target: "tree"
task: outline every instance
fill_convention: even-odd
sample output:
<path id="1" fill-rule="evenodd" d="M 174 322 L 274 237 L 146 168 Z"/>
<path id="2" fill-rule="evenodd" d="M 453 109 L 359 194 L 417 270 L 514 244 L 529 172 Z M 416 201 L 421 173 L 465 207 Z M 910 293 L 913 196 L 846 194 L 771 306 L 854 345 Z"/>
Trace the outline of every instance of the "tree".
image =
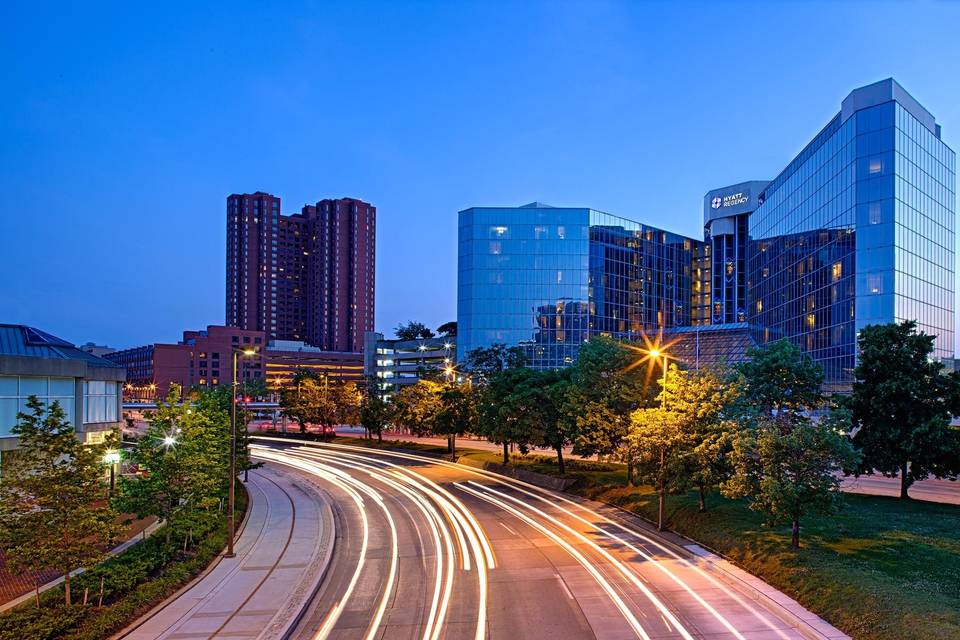
<path id="1" fill-rule="evenodd" d="M 243 404 L 238 403 L 236 409 L 236 422 L 237 426 L 236 441 L 236 469 L 246 475 L 249 471 L 263 466 L 263 462 L 254 463 L 251 459 L 249 453 L 249 446 L 252 440 L 247 426 L 252 418 L 250 413 Z M 202 411 L 207 413 L 219 411 L 225 417 L 229 429 L 229 418 L 232 408 L 231 388 L 227 386 L 209 388 L 199 388 L 188 399 Z"/>
<path id="2" fill-rule="evenodd" d="M 636 366 L 637 355 L 625 345 L 607 337 L 598 336 L 581 346 L 577 362 L 572 368 L 570 392 L 566 394 L 564 413 L 576 426 L 576 433 L 573 439 L 575 454 L 606 456 L 616 452 L 630 425 L 630 413 L 649 402 L 650 396 L 643 376 Z"/>
<path id="3" fill-rule="evenodd" d="M 108 444 L 85 445 L 78 440 L 75 431 L 57 401 L 48 408 L 35 396 L 29 396 L 27 403 L 28 412 L 18 414 L 12 433 L 20 438 L 20 450 L 5 467 L 3 480 L 0 484 L 0 545 L 7 555 L 7 561 L 13 569 L 34 571 L 54 569 L 63 575 L 65 604 L 71 605 L 71 571 L 99 562 L 105 557 L 105 549 L 122 530 L 117 515 L 103 496 L 104 457 Z"/>
<path id="4" fill-rule="evenodd" d="M 452 456 L 456 456 L 456 436 L 476 430 L 477 420 L 476 394 L 469 383 L 450 382 L 443 385 L 439 395 L 439 406 L 433 421 L 433 434 L 447 436 L 449 450 Z"/>
<path id="5" fill-rule="evenodd" d="M 327 392 L 331 409 L 331 413 L 324 424 L 326 426 L 346 425 L 359 423 L 359 416 L 361 396 L 355 384 L 338 381 L 328 384 Z"/>
<path id="6" fill-rule="evenodd" d="M 539 421 L 537 428 L 531 430 L 539 434 L 538 445 L 551 448 L 556 451 L 558 460 L 558 470 L 561 475 L 565 474 L 565 463 L 562 449 L 571 444 L 576 430 L 576 422 L 565 411 L 567 400 L 571 387 L 572 371 L 567 368 L 558 370 L 548 370 L 540 372 L 530 382 L 525 395 L 528 403 L 537 410 L 531 413 L 533 419 Z"/>
<path id="7" fill-rule="evenodd" d="M 406 386 L 392 396 L 391 400 L 393 405 L 394 415 L 397 421 L 410 429 L 414 434 L 421 435 L 431 433 L 434 425 L 434 421 L 440 408 L 440 394 L 442 390 L 442 384 L 431 380 L 421 379 L 412 385 Z"/>
<path id="8" fill-rule="evenodd" d="M 128 453 L 128 460 L 141 470 L 135 477 L 121 477 L 116 504 L 120 509 L 141 518 L 153 515 L 165 523 L 167 541 L 174 534 L 183 535 L 185 547 L 196 528 L 208 526 L 217 516 L 228 483 L 229 432 L 230 417 L 216 399 L 208 396 L 196 405 L 180 404 L 178 392 L 174 389 L 147 418 L 148 427 L 144 435 Z"/>
<path id="9" fill-rule="evenodd" d="M 301 433 L 305 433 L 308 424 L 316 424 L 328 430 L 338 424 L 344 424 L 356 421 L 359 408 L 359 398 L 355 387 L 338 381 L 331 382 L 327 376 L 322 376 L 308 370 L 299 370 L 295 375 L 291 385 L 281 390 L 280 405 L 285 414 L 298 422 Z"/>
<path id="10" fill-rule="evenodd" d="M 509 347 L 501 343 L 496 343 L 488 347 L 480 347 L 469 351 L 463 364 L 463 370 L 473 378 L 475 383 L 482 385 L 487 383 L 493 376 L 508 369 L 514 369 L 526 366 L 526 357 L 522 349 L 518 347 Z"/>
<path id="11" fill-rule="evenodd" d="M 699 489 L 699 509 L 704 512 L 706 491 L 729 477 L 730 469 L 727 455 L 729 447 L 731 422 L 726 416 L 738 394 L 737 386 L 730 377 L 714 370 L 686 371 L 672 364 L 661 386 L 659 407 L 637 409 L 631 416 L 631 426 L 618 452 L 619 457 L 627 464 L 628 483 L 634 483 L 634 469 L 638 472 L 638 480 L 651 483 L 658 491 L 658 525 L 662 530 L 666 494 L 686 491 L 693 485 Z"/>
<path id="12" fill-rule="evenodd" d="M 732 472 L 729 454 L 732 448 L 732 436 L 737 431 L 733 411 L 740 397 L 741 378 L 723 367 L 707 368 L 696 371 L 677 369 L 671 371 L 666 383 L 665 405 L 668 409 L 677 413 L 681 428 L 687 436 L 689 448 L 684 451 L 684 464 L 689 482 L 698 489 L 699 511 L 706 511 L 706 494 L 709 489 L 717 487 L 729 478 Z"/>
<path id="13" fill-rule="evenodd" d="M 631 464 L 635 467 L 640 481 L 647 482 L 656 488 L 658 495 L 658 529 L 663 530 L 664 520 L 665 494 L 688 489 L 689 479 L 685 465 L 685 456 L 692 447 L 691 433 L 684 429 L 681 412 L 659 407 L 638 409 L 631 414 L 631 428 L 624 438 L 625 447 L 629 454 L 628 468 Z M 628 470 L 628 480 L 633 474 Z"/>
<path id="14" fill-rule="evenodd" d="M 455 337 L 457 334 L 457 321 L 451 321 L 443 324 L 437 327 L 437 332 L 440 336 L 445 337 Z"/>
<path id="15" fill-rule="evenodd" d="M 253 378 L 245 378 L 239 382 L 238 395 L 245 397 L 249 397 L 255 399 L 261 399 L 269 397 L 270 392 L 266 380 L 260 376 Z"/>
<path id="16" fill-rule="evenodd" d="M 960 431 L 950 425 L 951 413 L 960 413 L 955 402 L 960 385 L 955 375 L 945 375 L 941 364 L 931 359 L 935 337 L 918 332 L 915 321 L 905 321 L 898 324 L 870 325 L 861 330 L 858 339 L 859 356 L 852 393 L 846 405 L 852 414 L 850 428 L 854 443 L 863 455 L 857 473 L 879 473 L 891 477 L 900 476 L 900 499 L 909 498 L 908 489 L 914 482 L 931 476 L 955 478 L 960 471 Z"/>
<path id="17" fill-rule="evenodd" d="M 359 407 L 359 421 L 369 436 L 376 434 L 378 442 L 382 442 L 382 434 L 384 429 L 389 423 L 392 413 L 391 405 L 386 401 L 376 378 L 370 377 L 365 381 Z"/>
<path id="18" fill-rule="evenodd" d="M 533 374 L 532 370 L 521 367 L 504 369 L 491 375 L 481 387 L 478 405 L 478 428 L 481 434 L 491 442 L 502 446 L 503 456 L 503 464 L 509 464 L 509 449 L 511 444 L 516 444 L 524 454 L 534 437 L 525 429 L 530 425 L 527 421 L 521 422 L 521 417 L 525 410 L 519 403 L 514 393 Z"/>
<path id="19" fill-rule="evenodd" d="M 790 419 L 798 413 L 802 413 L 822 403 L 821 386 L 824 378 L 821 368 L 808 357 L 803 357 L 799 348 L 787 339 L 782 339 L 763 348 L 748 349 L 747 356 L 748 360 L 738 365 L 745 384 L 741 398 L 741 408 L 750 414 L 764 413 Z"/>
<path id="20" fill-rule="evenodd" d="M 832 420 L 813 421 L 809 414 L 822 403 L 820 388 L 823 378 L 822 370 L 789 341 L 779 341 L 763 349 L 753 349 L 747 353 L 753 360 L 740 366 L 745 378 L 740 406 L 744 409 L 744 427 L 734 437 L 731 458 L 735 471 L 733 477 L 720 486 L 725 496 L 736 498 L 747 498 L 751 509 L 765 514 L 769 525 L 790 521 L 792 529 L 791 545 L 798 549 L 800 542 L 800 526 L 802 517 L 811 512 L 828 513 L 835 511 L 841 502 L 837 472 L 854 467 L 858 457 L 849 440 Z"/>
<path id="21" fill-rule="evenodd" d="M 395 335 L 397 339 L 402 340 L 429 339 L 436 335 L 426 326 L 422 323 L 410 320 L 405 324 L 398 325 L 395 329 Z"/>
<path id="22" fill-rule="evenodd" d="M 745 497 L 749 499 L 751 509 L 765 513 L 769 524 L 774 525 L 783 522 L 791 522 L 791 546 L 799 549 L 801 518 L 810 512 L 831 513 L 838 509 L 842 500 L 838 472 L 850 468 L 856 463 L 857 455 L 848 438 L 836 430 L 829 420 L 816 422 L 803 417 L 786 429 L 783 421 L 764 417 L 756 427 L 743 432 L 735 439 L 732 457 L 736 471 L 735 475 L 721 486 L 724 494 L 730 497 Z"/>

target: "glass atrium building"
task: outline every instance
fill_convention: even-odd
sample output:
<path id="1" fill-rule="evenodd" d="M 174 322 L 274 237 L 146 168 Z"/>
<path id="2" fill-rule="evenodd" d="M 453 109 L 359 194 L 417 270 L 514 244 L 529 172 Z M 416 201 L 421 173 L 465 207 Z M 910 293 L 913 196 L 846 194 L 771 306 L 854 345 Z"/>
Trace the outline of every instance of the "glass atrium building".
<path id="1" fill-rule="evenodd" d="M 474 348 L 500 343 L 524 347 L 532 366 L 543 368 L 566 366 L 574 361 L 580 344 L 592 335 L 604 334 L 623 339 L 637 339 L 642 332 L 678 331 L 692 335 L 700 346 L 701 333 L 683 328 L 711 326 L 710 340 L 719 340 L 717 329 L 729 327 L 742 358 L 744 334 L 758 345 L 787 337 L 824 366 L 828 389 L 842 390 L 849 386 L 856 357 L 856 335 L 865 325 L 914 319 L 925 333 L 936 335 L 936 357 L 954 357 L 955 154 L 940 138 L 940 128 L 933 116 L 891 78 L 850 92 L 839 112 L 774 180 L 741 183 L 706 193 L 704 200 L 704 240 L 691 239 L 587 208 L 553 208 L 537 203 L 517 208 L 473 208 L 459 212 L 458 359 Z"/>
<path id="2" fill-rule="evenodd" d="M 458 312 L 458 359 L 462 360 L 472 349 L 498 343 L 523 347 L 531 365 L 540 369 L 567 366 L 575 360 L 580 345 L 592 335 L 605 334 L 624 339 L 637 339 L 643 331 L 656 331 L 657 327 L 687 325 L 691 318 L 693 262 L 698 241 L 591 209 L 581 208 L 556 208 L 536 203 L 516 208 L 471 208 L 459 213 Z"/>

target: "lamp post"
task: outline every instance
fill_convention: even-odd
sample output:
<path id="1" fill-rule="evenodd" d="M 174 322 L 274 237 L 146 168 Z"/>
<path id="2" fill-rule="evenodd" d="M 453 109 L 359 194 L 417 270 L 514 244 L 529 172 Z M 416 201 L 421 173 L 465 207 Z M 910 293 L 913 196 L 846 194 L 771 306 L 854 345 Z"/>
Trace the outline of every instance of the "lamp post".
<path id="1" fill-rule="evenodd" d="M 232 394 L 231 401 L 231 418 L 230 441 L 229 466 L 228 513 L 228 545 L 224 557 L 229 558 L 235 557 L 234 547 L 235 527 L 235 494 L 236 472 L 236 404 L 237 380 L 237 370 L 238 358 L 240 354 L 247 356 L 255 355 L 256 351 L 252 349 L 246 349 L 242 350 L 233 348 L 233 355 L 232 369 L 233 377 L 231 389 Z"/>
<path id="2" fill-rule="evenodd" d="M 103 459 L 104 463 L 108 464 L 110 472 L 109 494 L 110 498 L 115 490 L 116 466 L 120 461 L 120 453 L 117 451 L 111 451 L 106 453 Z"/>
<path id="3" fill-rule="evenodd" d="M 663 413 L 663 419 L 666 420 L 666 390 L 668 359 L 668 355 L 662 346 L 654 346 L 645 351 L 653 362 L 657 362 L 662 355 L 663 361 L 663 373 L 661 383 L 661 409 Z M 658 492 L 658 532 L 663 530 L 665 506 L 665 478 L 663 474 L 663 470 L 665 463 L 665 449 L 662 445 L 660 448 L 660 474 Z"/>

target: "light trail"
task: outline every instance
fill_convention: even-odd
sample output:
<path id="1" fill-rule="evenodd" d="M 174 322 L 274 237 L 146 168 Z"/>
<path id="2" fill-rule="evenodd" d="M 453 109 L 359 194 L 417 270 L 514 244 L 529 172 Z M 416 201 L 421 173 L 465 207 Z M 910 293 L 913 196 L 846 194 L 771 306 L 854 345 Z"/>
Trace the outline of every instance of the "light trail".
<path id="1" fill-rule="evenodd" d="M 694 562 L 680 555 L 664 543 L 622 523 L 603 515 L 576 501 L 563 496 L 556 492 L 550 492 L 526 482 L 502 476 L 485 470 L 436 459 L 425 456 L 396 451 L 378 450 L 378 454 L 391 457 L 419 462 L 426 462 L 468 473 L 490 480 L 498 484 L 518 489 L 523 488 L 563 503 L 571 505 L 653 546 L 709 582 L 760 621 L 779 637 L 785 640 L 789 640 L 790 636 L 780 629 L 735 591 L 704 570 Z M 650 561 L 662 571 L 667 573 L 689 593 L 696 593 L 686 582 L 663 565 L 662 560 L 650 556 Z M 359 446 L 327 443 L 323 446 L 333 449 L 365 452 L 370 453 L 368 448 Z M 712 608 L 698 595 L 697 602 L 713 615 Z M 598 527 L 599 531 L 610 537 L 610 533 Z M 571 515 L 571 511 L 553 505 Z M 273 439 L 279 442 L 288 442 L 282 439 Z M 743 636 L 736 630 L 738 639 Z M 721 622 L 729 630 L 727 623 Z"/>
<path id="2" fill-rule="evenodd" d="M 637 636 L 645 640 L 650 640 L 650 637 L 622 599 L 607 580 L 593 565 L 590 561 L 561 537 L 548 528 L 507 503 L 485 493 L 459 483 L 453 483 L 460 489 L 508 512 L 520 519 L 552 540 L 562 548 L 586 569 L 611 600 L 624 617 Z"/>
<path id="3" fill-rule="evenodd" d="M 369 525 L 362 497 L 351 487 L 332 474 L 326 472 L 311 463 L 273 453 L 272 449 L 258 447 L 256 444 L 250 446 L 257 451 L 254 455 L 288 466 L 294 467 L 323 478 L 344 491 L 356 504 L 361 518 L 362 526 L 362 537 L 361 548 L 357 566 L 345 591 L 328 613 L 316 634 L 313 640 L 323 640 L 327 638 L 341 615 L 346 603 L 356 586 L 366 560 L 367 551 L 369 540 Z"/>
<path id="4" fill-rule="evenodd" d="M 475 639 L 482 640 L 486 635 L 488 591 L 488 570 L 495 566 L 492 548 L 477 519 L 457 497 L 436 483 L 399 465 L 373 458 L 345 453 L 334 455 L 319 452 L 314 449 L 298 447 L 296 453 L 351 468 L 362 468 L 380 481 L 391 485 L 399 491 L 407 492 L 404 488 L 398 486 L 389 478 L 379 473 L 381 466 L 389 468 L 392 477 L 429 497 L 440 507 L 453 530 L 460 547 L 464 570 L 471 570 L 470 551 L 474 554 L 478 576 L 478 587 L 479 591 Z M 449 600 L 449 587 L 445 595 L 444 602 Z M 356 460 L 351 464 L 341 458 Z M 442 606 L 441 613 L 445 614 L 446 607 Z M 434 511 L 433 517 L 438 517 Z"/>
<path id="5" fill-rule="evenodd" d="M 317 459 L 356 470 L 362 469 L 378 480 L 392 487 L 410 499 L 423 514 L 431 529 L 437 550 L 436 563 L 436 578 L 432 601 L 423 635 L 423 640 L 436 640 L 441 632 L 452 593 L 454 576 L 454 547 L 442 517 L 430 503 L 421 496 L 394 480 L 376 472 L 377 468 L 368 464 L 347 462 L 317 451 L 308 450 L 296 452 L 288 457 L 295 459 Z M 341 477 L 370 491 L 376 491 L 364 483 L 338 469 L 334 471 Z M 327 467 L 316 462 L 304 460 L 305 464 Z M 377 629 L 371 625 L 369 639 Z M 387 599 L 385 594 L 382 603 L 385 609 Z M 446 563 L 444 559 L 444 551 L 446 555 Z"/>
<path id="6" fill-rule="evenodd" d="M 616 541 L 654 565 L 679 585 L 700 604 L 706 609 L 729 631 L 739 640 L 747 640 L 744 636 L 723 616 L 712 606 L 708 603 L 694 590 L 663 564 L 644 551 L 619 536 L 604 529 L 595 523 L 574 513 L 568 509 L 559 506 L 542 495 L 514 486 L 513 489 L 551 506 L 602 533 L 609 538 Z"/>
<path id="7" fill-rule="evenodd" d="M 672 623 L 685 640 L 693 640 L 692 636 L 673 614 L 651 590 L 623 563 L 601 546 L 588 538 L 578 531 L 561 522 L 552 516 L 528 503 L 473 481 L 467 482 L 481 491 L 486 491 L 523 507 L 565 531 L 600 554 L 628 580 L 634 584 L 654 605 L 662 615 Z M 463 488 L 464 484 L 455 485 Z"/>
<path id="8" fill-rule="evenodd" d="M 307 461 L 297 462 L 281 454 L 269 453 L 258 447 L 258 455 L 289 466 L 293 466 L 323 478 L 346 492 L 357 505 L 363 525 L 363 533 L 360 556 L 357 567 L 345 592 L 328 614 L 314 638 L 320 640 L 327 638 L 341 615 L 345 605 L 357 584 L 365 563 L 369 541 L 369 524 L 363 499 L 351 486 L 368 495 L 385 513 L 391 531 L 391 559 L 388 577 L 380 602 L 364 636 L 365 640 L 372 640 L 378 635 L 381 622 L 386 610 L 396 577 L 399 558 L 399 547 L 396 526 L 394 520 L 382 498 L 375 490 L 334 469 Z"/>
<path id="9" fill-rule="evenodd" d="M 501 476 L 491 472 L 425 456 L 395 451 L 378 450 L 374 453 L 367 447 L 326 443 L 322 445 L 295 447 L 300 455 L 325 457 L 329 462 L 331 453 L 377 468 L 382 472 L 379 478 L 366 468 L 367 473 L 381 481 L 385 473 L 425 497 L 428 503 L 438 505 L 443 516 L 434 515 L 426 519 L 433 525 L 432 519 L 440 517 L 439 528 L 447 536 L 449 527 L 459 548 L 464 570 L 470 570 L 469 554 L 465 550 L 465 544 L 471 549 L 479 575 L 482 564 L 493 569 L 494 561 L 492 546 L 475 515 L 453 494 L 420 473 L 382 458 L 413 461 L 471 474 L 549 505 L 564 517 L 568 517 L 595 530 L 603 539 L 635 553 L 650 563 L 677 585 L 737 640 L 745 640 L 737 628 L 665 562 L 670 560 L 706 581 L 769 628 L 770 632 L 785 640 L 791 637 L 778 626 L 779 616 L 773 611 L 763 613 L 746 601 L 747 596 L 721 581 L 699 565 L 696 559 L 683 556 L 666 542 L 600 513 L 575 500 L 522 481 Z M 575 530 L 531 504 L 495 490 L 486 485 L 471 483 L 522 506 L 582 540 L 582 529 Z M 649 581 L 631 564 L 614 559 L 610 563 L 645 594 L 656 598 L 643 583 Z M 664 617 L 664 604 L 657 599 L 655 603 L 668 628 L 672 619 L 686 640 L 688 635 L 670 609 Z M 485 626 L 485 606 L 479 609 L 476 640 L 483 640 L 482 630 Z M 590 546 L 607 559 L 611 558 L 609 552 L 589 538 Z M 637 544 L 648 545 L 668 557 L 658 558 Z M 439 624 L 429 636 L 425 635 L 423 640 L 435 640 L 440 630 Z M 486 601 L 486 578 L 481 581 L 481 600 Z M 257 440 L 269 440 L 289 444 L 289 440 L 257 436 Z M 453 483 L 456 487 L 474 495 L 461 484 Z M 482 562 L 477 551 L 477 544 L 484 557 Z M 493 504 L 488 495 L 480 498 Z M 557 543 L 573 556 L 563 543 Z"/>

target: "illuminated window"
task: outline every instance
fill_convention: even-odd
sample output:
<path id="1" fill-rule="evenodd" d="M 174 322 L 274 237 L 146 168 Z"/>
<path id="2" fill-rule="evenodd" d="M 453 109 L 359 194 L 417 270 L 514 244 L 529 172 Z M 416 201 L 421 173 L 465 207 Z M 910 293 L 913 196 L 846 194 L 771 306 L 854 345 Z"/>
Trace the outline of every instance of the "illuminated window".
<path id="1" fill-rule="evenodd" d="M 838 262 L 832 265 L 832 277 L 833 281 L 839 280 L 842 276 L 842 263 Z"/>
<path id="2" fill-rule="evenodd" d="M 879 202 L 874 202 L 869 205 L 869 223 L 873 225 L 881 223 L 881 206 Z"/>
<path id="3" fill-rule="evenodd" d="M 878 274 L 874 275 L 869 275 L 867 287 L 870 294 L 880 294 L 882 290 L 881 280 L 881 276 Z"/>
<path id="4" fill-rule="evenodd" d="M 869 174 L 876 174 L 882 172 L 882 160 L 879 158 L 872 158 L 869 163 Z"/>

